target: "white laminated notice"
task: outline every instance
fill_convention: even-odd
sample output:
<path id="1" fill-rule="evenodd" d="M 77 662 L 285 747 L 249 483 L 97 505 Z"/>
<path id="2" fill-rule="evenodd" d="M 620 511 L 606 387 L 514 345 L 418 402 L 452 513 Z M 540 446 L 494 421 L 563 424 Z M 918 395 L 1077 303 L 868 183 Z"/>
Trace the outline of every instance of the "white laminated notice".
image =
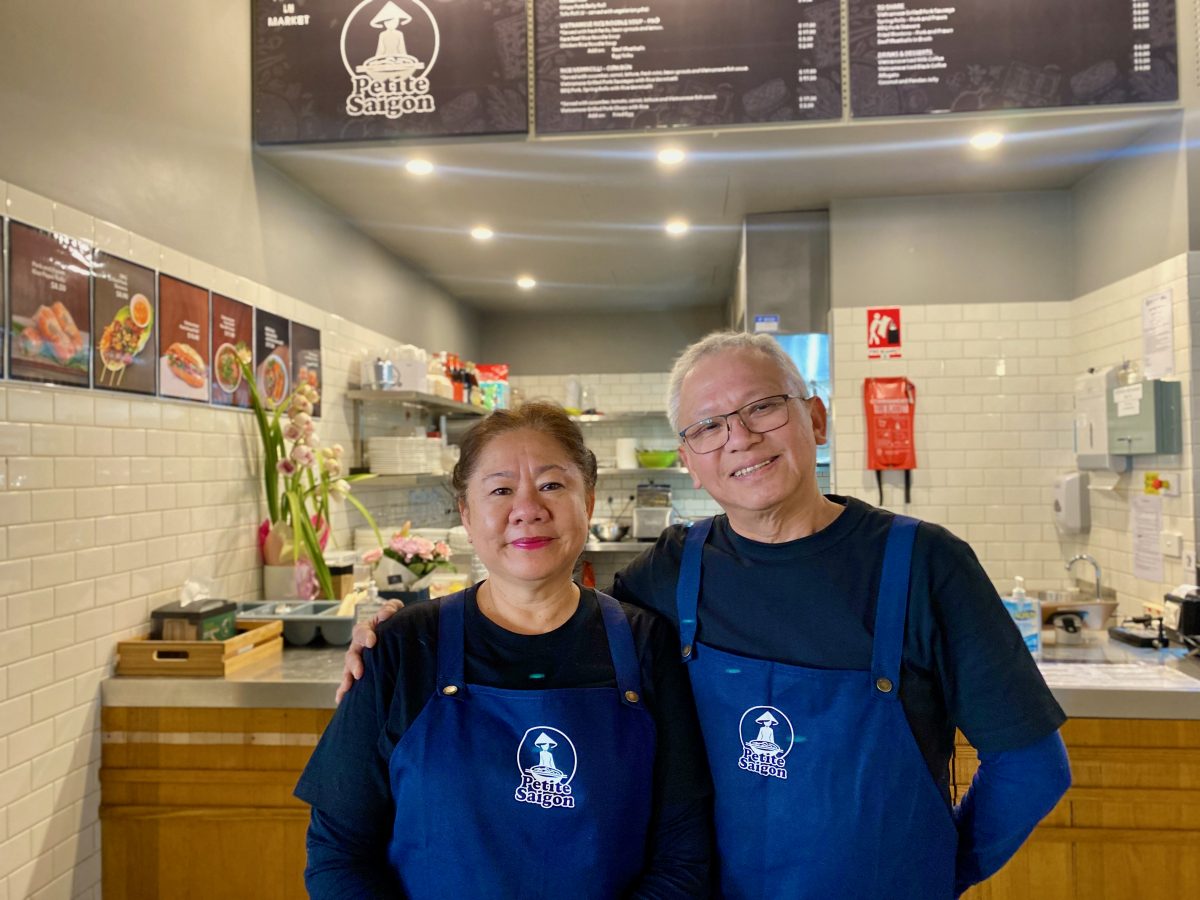
<path id="1" fill-rule="evenodd" d="M 1117 406 L 1117 417 L 1135 416 L 1139 414 L 1141 401 L 1143 396 L 1143 382 L 1133 384 L 1113 389 L 1113 399 Z"/>

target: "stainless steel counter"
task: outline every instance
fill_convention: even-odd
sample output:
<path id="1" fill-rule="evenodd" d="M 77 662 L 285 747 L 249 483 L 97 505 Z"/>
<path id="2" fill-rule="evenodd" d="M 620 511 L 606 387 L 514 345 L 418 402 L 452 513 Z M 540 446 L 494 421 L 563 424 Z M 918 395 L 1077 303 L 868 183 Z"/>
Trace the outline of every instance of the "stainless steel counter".
<path id="1" fill-rule="evenodd" d="M 1104 632 L 1087 632 L 1087 644 L 1071 647 L 1047 645 L 1039 665 L 1051 689 L 1070 717 L 1200 720 L 1200 660 L 1183 658 L 1182 650 L 1141 650 L 1109 640 Z M 341 671 L 344 648 L 286 648 L 281 661 L 225 679 L 125 677 L 111 677 L 102 684 L 102 701 L 105 706 L 296 708 L 333 708 L 335 687 Z"/>

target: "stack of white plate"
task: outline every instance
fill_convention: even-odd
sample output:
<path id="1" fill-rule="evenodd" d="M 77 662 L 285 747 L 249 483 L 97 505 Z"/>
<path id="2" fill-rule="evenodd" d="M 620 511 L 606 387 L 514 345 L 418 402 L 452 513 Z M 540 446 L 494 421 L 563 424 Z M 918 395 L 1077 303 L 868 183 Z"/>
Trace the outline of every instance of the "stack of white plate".
<path id="1" fill-rule="evenodd" d="M 423 437 L 372 437 L 367 440 L 370 468 L 373 473 L 384 475 L 419 474 L 432 471 L 427 448 L 430 439 Z"/>

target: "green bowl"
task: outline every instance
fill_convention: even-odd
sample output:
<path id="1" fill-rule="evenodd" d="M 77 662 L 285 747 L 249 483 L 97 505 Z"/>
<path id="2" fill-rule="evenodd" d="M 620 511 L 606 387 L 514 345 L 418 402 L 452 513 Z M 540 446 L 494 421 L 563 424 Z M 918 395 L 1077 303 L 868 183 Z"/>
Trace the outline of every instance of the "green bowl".
<path id="1" fill-rule="evenodd" d="M 665 468 L 675 466 L 677 462 L 678 450 L 636 450 L 636 456 L 639 466 L 643 468 Z"/>

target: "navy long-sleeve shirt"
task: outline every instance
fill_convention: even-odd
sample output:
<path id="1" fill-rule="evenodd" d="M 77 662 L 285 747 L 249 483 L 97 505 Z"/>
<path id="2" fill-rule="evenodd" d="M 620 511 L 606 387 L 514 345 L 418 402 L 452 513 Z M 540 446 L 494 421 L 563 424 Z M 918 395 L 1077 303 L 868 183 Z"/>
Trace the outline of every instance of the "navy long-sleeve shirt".
<path id="1" fill-rule="evenodd" d="M 309 828 L 306 884 L 312 897 L 403 897 L 400 881 L 388 863 L 387 848 L 396 816 L 385 753 L 417 718 L 436 688 L 437 603 L 408 606 L 379 628 L 377 646 L 364 654 L 365 675 L 343 700 L 301 778 L 295 794 L 313 807 Z M 687 676 L 680 661 L 676 640 L 667 622 L 643 609 L 624 605 L 642 672 L 644 701 L 655 722 L 657 738 L 647 865 L 632 895 L 650 900 L 708 896 L 711 847 L 711 784 Z M 474 587 L 467 592 L 465 618 L 465 677 L 469 683 L 509 689 L 560 689 L 617 685 L 597 599 L 592 591 L 583 588 L 578 610 L 565 624 L 545 635 L 517 635 L 498 627 L 478 611 Z M 520 848 L 495 847 L 498 859 Z"/>

